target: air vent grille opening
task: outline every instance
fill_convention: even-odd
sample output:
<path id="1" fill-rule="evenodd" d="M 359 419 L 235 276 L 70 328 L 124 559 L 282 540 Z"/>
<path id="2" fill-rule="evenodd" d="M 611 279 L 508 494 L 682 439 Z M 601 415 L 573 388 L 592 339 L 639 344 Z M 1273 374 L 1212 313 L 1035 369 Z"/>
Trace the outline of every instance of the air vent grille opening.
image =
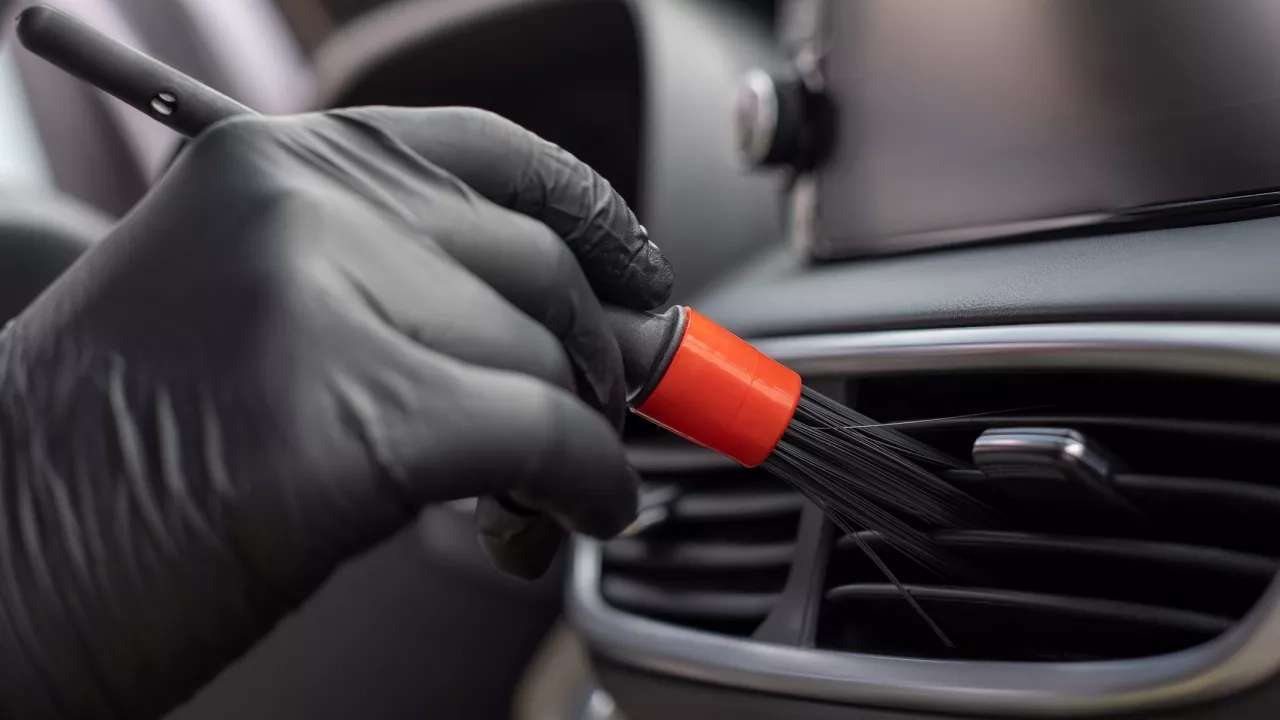
<path id="1" fill-rule="evenodd" d="M 883 422 L 944 418 L 900 427 L 967 462 L 977 437 L 993 428 L 1039 428 L 1049 432 L 1075 430 L 1088 448 L 1102 450 L 1111 459 L 1104 477 L 1086 481 L 1040 476 L 1030 465 L 1023 471 L 959 470 L 948 478 L 1003 512 L 1004 522 L 998 527 L 949 530 L 922 527 L 954 561 L 942 572 L 924 568 L 898 555 L 873 533 L 837 538 L 829 562 L 817 638 L 818 647 L 905 657 L 1026 661 L 1096 660 L 1141 657 L 1184 649 L 1217 636 L 1245 614 L 1274 578 L 1280 549 L 1280 418 L 1273 417 L 1280 393 L 1275 386 L 1167 375 L 1078 372 L 1074 373 L 995 373 L 865 379 L 849 386 L 857 409 Z M 864 554 L 864 545 L 876 551 L 956 646 L 947 649 Z"/>
<path id="2" fill-rule="evenodd" d="M 631 420 L 626 431 L 633 464 L 641 471 L 645 487 L 642 502 L 641 531 L 604 544 L 600 592 L 607 603 L 627 612 L 691 628 L 742 636 L 750 635 L 769 614 L 785 585 L 794 555 L 802 503 L 799 495 L 764 472 L 740 467 L 640 419 Z"/>

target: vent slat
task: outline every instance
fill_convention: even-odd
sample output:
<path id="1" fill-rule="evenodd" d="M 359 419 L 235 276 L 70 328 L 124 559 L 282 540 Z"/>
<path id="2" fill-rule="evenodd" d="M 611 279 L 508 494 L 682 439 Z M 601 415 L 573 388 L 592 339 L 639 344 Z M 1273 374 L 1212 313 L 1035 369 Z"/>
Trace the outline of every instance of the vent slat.
<path id="1" fill-rule="evenodd" d="M 791 492 L 744 492 L 728 490 L 720 493 L 702 492 L 690 492 L 679 497 L 672 505 L 672 517 L 689 521 L 718 521 L 729 520 L 750 521 L 756 519 L 776 517 L 799 513 L 803 501 L 799 495 Z"/>
<path id="2" fill-rule="evenodd" d="M 999 590 L 920 586 L 907 586 L 913 597 L 948 636 L 955 647 L 948 650 L 906 604 L 893 585 L 865 584 L 830 588 L 819 638 L 820 647 L 871 653 L 959 659 L 973 658 L 1014 661 L 1062 661 L 1137 657 L 1174 651 L 1212 638 L 1229 627 L 1232 620 L 1223 617 L 1131 603 Z"/>
<path id="3" fill-rule="evenodd" d="M 985 531 L 944 531 L 931 534 L 929 538 L 955 560 L 955 566 L 947 569 L 952 580 L 1002 589 L 1119 600 L 1235 617 L 1243 615 L 1274 576 L 1278 563 L 1272 558 L 1226 550 L 1173 543 L 1117 538 L 1073 537 Z M 859 538 L 841 537 L 836 548 L 844 556 L 831 567 L 832 583 L 883 582 L 883 574 L 862 552 L 858 539 L 897 569 L 898 579 L 910 583 L 938 583 L 944 579 L 916 563 L 905 562 L 875 533 L 860 533 Z"/>
<path id="4" fill-rule="evenodd" d="M 718 592 L 701 590 L 689 591 L 653 585 L 620 577 L 605 577 L 601 585 L 602 596 L 610 603 L 623 609 L 669 618 L 692 620 L 762 621 L 779 597 L 777 593 Z"/>
<path id="5" fill-rule="evenodd" d="M 938 573 L 905 558 L 872 534 L 859 535 L 902 581 L 919 587 L 914 597 L 955 642 L 958 654 L 951 655 L 852 538 L 839 539 L 826 567 L 826 597 L 818 625 L 817 646 L 899 656 L 1032 661 L 1139 657 L 1184 649 L 1211 639 L 1246 614 L 1273 582 L 1280 563 L 1280 428 L 1273 410 L 1280 397 L 1280 385 L 1167 372 L 1045 371 L 1026 368 L 985 372 L 920 373 L 856 379 L 858 410 L 884 423 L 898 423 L 904 431 L 960 459 L 972 458 L 976 440 L 988 432 L 973 466 L 945 471 L 944 479 L 1003 513 L 1001 523 L 965 529 L 919 527 L 951 561 Z M 1048 431 L 1071 431 L 1075 448 L 1032 441 Z"/>
<path id="6" fill-rule="evenodd" d="M 749 635 L 764 621 L 786 583 L 792 562 L 803 502 L 796 492 L 761 470 L 748 469 L 678 439 L 655 427 L 639 425 L 640 437 L 631 439 L 627 455 L 642 473 L 646 488 L 642 501 L 649 520 L 635 536 L 616 539 L 603 545 L 600 593 L 607 603 L 627 612 L 683 626 L 741 636 Z"/>
<path id="7" fill-rule="evenodd" d="M 644 443 L 629 443 L 626 448 L 626 453 L 629 463 L 644 475 L 655 476 L 663 474 L 683 474 L 727 470 L 739 467 L 734 461 L 707 449 L 690 444 L 674 444 L 670 441 L 664 442 L 649 441 Z"/>
<path id="8" fill-rule="evenodd" d="M 1153 518 L 1167 535 L 1186 541 L 1280 556 L 1280 487 L 1213 479 L 1129 474 L 1115 477 L 1116 485 L 1136 506 Z"/>
<path id="9" fill-rule="evenodd" d="M 1157 539 L 1222 548 L 1280 557 L 1280 534 L 1273 531 L 1280 521 L 1280 486 L 1211 478 L 1122 473 L 1111 479 L 1115 486 L 1132 505 L 1144 513 L 1154 524 L 1148 528 L 1130 527 L 1134 533 L 1157 533 Z M 953 484 L 997 508 L 1008 502 L 997 485 L 975 470 L 947 471 L 945 478 Z M 1015 521 L 1044 523 L 1053 521 L 1053 529 L 1086 534 L 1096 530 L 1097 520 L 1089 515 L 1072 515 L 1064 510 L 1063 514 L 1053 518 L 1012 515 Z M 1111 525 L 1110 530 L 1124 529 Z"/>
<path id="10" fill-rule="evenodd" d="M 793 559 L 795 543 L 778 543 L 756 544 L 699 542 L 677 543 L 655 543 L 632 538 L 616 540 L 605 547 L 603 558 L 606 565 L 629 567 L 661 568 L 678 570 L 733 571 L 786 566 Z"/>
<path id="11" fill-rule="evenodd" d="M 983 430 L 991 428 L 1025 427 L 1069 427 L 1086 431 L 1098 428 L 1115 428 L 1182 435 L 1205 436 L 1270 443 L 1280 443 L 1280 424 L 1198 420 L 1193 419 L 1125 416 L 1023 414 L 1011 413 L 1007 415 L 927 419 L 911 422 L 909 429 L 914 432 L 945 430 Z"/>

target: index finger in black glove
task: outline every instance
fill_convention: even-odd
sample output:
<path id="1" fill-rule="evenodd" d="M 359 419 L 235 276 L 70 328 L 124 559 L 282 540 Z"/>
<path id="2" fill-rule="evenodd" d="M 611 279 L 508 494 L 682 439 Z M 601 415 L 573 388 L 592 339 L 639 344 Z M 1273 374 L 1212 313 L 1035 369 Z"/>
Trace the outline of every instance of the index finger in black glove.
<path id="1" fill-rule="evenodd" d="M 673 270 L 626 203 L 606 179 L 564 149 L 491 112 L 470 108 L 421 109 L 373 107 L 333 111 L 336 116 L 354 118 L 384 129 L 422 157 L 444 169 L 494 203 L 539 220 L 556 232 L 577 258 L 598 297 L 604 302 L 644 311 L 664 304 L 670 295 L 674 281 Z"/>
<path id="2" fill-rule="evenodd" d="M 324 120 L 342 119 L 403 146 L 428 161 L 417 172 L 463 197 L 477 191 L 485 197 L 443 207 L 425 206 L 408 196 L 397 200 L 438 244 L 517 306 L 549 328 L 561 341 L 572 362 L 580 394 L 620 427 L 625 410 L 619 351 L 592 292 L 605 300 L 637 309 L 650 309 L 667 301 L 673 281 L 673 272 L 621 196 L 599 174 L 561 148 L 492 113 L 468 108 L 411 109 L 401 108 L 357 108 L 326 113 Z M 523 503 L 487 498 L 481 499 L 476 518 L 482 544 L 497 566 L 523 577 L 536 577 L 546 570 L 562 540 L 554 523 L 519 507 Z M 484 229 L 486 243 L 474 242 L 479 228 Z"/>
<path id="3" fill-rule="evenodd" d="M 534 218 L 503 208 L 480 195 L 453 174 L 416 154 L 390 129 L 355 110 L 309 117 L 313 132 L 320 135 L 338 134 L 347 142 L 356 137 L 370 144 L 368 151 L 351 158 L 350 164 L 364 174 L 386 176 L 371 192 L 395 211 L 426 240 L 439 247 L 558 338 L 572 365 L 579 395 L 619 427 L 626 412 L 620 353 L 592 288 L 567 244 L 551 228 Z M 387 154 L 377 143 L 392 144 L 397 152 Z M 425 123 L 433 111 L 409 111 L 422 114 Z M 365 158 L 377 158 L 376 166 L 369 166 Z M 387 156 L 396 158 L 397 165 L 387 165 Z M 512 354 L 520 354 L 519 345 L 511 344 Z"/>

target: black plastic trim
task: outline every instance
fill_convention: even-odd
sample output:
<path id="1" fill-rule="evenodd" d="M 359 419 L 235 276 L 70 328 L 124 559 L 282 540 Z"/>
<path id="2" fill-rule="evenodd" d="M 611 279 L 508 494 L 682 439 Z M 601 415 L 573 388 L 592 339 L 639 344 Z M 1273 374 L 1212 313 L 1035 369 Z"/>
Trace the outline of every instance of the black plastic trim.
<path id="1" fill-rule="evenodd" d="M 604 562 L 611 566 L 713 571 L 768 567 L 785 567 L 793 560 L 795 543 L 771 543 L 757 544 L 684 541 L 668 544 L 657 541 L 645 542 L 632 538 L 623 538 L 612 541 L 605 547 Z"/>
<path id="2" fill-rule="evenodd" d="M 921 586 L 904 586 L 920 604 L 946 603 L 988 606 L 1004 606 L 1049 613 L 1077 615 L 1149 626 L 1156 626 L 1178 631 L 1200 633 L 1205 640 L 1231 627 L 1230 618 L 1149 605 L 1038 593 L 991 589 Z M 866 599 L 884 599 L 896 604 L 901 603 L 901 594 L 893 584 L 857 584 L 831 588 L 826 595 L 828 601 L 837 604 Z"/>
<path id="3" fill-rule="evenodd" d="M 774 593 L 721 592 L 709 591 L 666 591 L 654 585 L 611 575 L 602 581 L 601 592 L 608 601 L 621 608 L 662 616 L 708 620 L 762 620 L 777 601 L 778 595 Z"/>
<path id="4" fill-rule="evenodd" d="M 759 693 L 796 696 L 810 699 L 941 712 L 1029 717 L 1062 717 L 1145 712 L 1217 701 L 1259 685 L 1280 671 L 1280 586 L 1273 580 L 1250 614 L 1213 640 L 1180 652 L 1126 660 L 1034 663 L 922 660 L 820 650 L 718 635 L 646 619 L 610 607 L 600 595 L 600 544 L 579 539 L 575 547 L 569 614 L 595 651 L 635 667 Z M 1167 322 L 1159 323 L 1066 323 L 796 336 L 755 342 L 758 348 L 810 379 L 921 372 L 1005 370 L 1129 370 L 1280 382 L 1280 326 L 1269 324 Z M 1221 246 L 1200 251 L 1205 260 L 1223 255 Z M 1041 266 L 1042 285 L 1054 274 Z M 1143 268 L 1158 278 L 1159 268 Z M 1279 228 L 1280 222 L 1256 221 Z M 1280 297 L 1280 286 L 1267 291 Z M 847 317 L 847 306 L 834 319 Z M 1088 278 L 1071 275 L 1077 284 Z"/>
<path id="5" fill-rule="evenodd" d="M 797 494 L 785 492 L 751 491 L 734 491 L 722 493 L 701 493 L 694 491 L 682 495 L 671 504 L 672 517 L 691 520 L 748 520 L 775 517 L 799 513 L 803 505 L 803 499 Z"/>
<path id="6" fill-rule="evenodd" d="M 1239 618 L 1252 606 L 1280 567 L 1278 560 L 1254 554 L 1188 544 L 1124 538 L 1064 536 L 1001 531 L 943 531 L 930 534 L 930 540 L 983 580 L 999 580 L 988 587 L 1052 594 L 1102 598 L 1184 609 Z M 928 570 L 912 563 L 894 563 L 903 582 L 941 579 Z M 861 563 L 862 547 L 854 537 L 843 536 L 836 543 L 837 550 L 849 561 Z M 859 539 L 888 561 L 892 551 L 875 533 L 863 532 Z M 867 574 L 872 585 L 883 582 L 878 575 Z"/>
<path id="7" fill-rule="evenodd" d="M 794 336 L 807 333 L 1058 322 L 1125 321 L 1280 321 L 1280 283 L 1275 281 L 1274 268 L 1280 267 L 1280 217 L 1233 223 L 994 246 L 988 245 L 816 266 L 794 251 L 782 248 L 762 255 L 730 279 L 689 304 L 719 324 L 743 337 Z"/>

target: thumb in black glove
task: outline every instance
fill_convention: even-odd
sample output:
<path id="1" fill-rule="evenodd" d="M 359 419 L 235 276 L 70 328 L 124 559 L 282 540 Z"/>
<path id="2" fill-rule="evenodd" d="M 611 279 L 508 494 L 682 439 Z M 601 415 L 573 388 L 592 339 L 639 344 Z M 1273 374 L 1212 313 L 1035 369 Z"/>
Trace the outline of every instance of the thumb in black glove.
<path id="1" fill-rule="evenodd" d="M 427 503 L 472 496 L 505 496 L 578 532 L 609 537 L 634 516 L 636 483 L 614 430 L 625 409 L 620 358 L 597 298 L 644 310 L 666 301 L 671 270 L 609 184 L 567 153 L 490 114 L 467 110 L 360 109 L 278 119 L 246 118 L 223 122 L 202 135 L 135 210 L 0 337 L 0 716 L 139 717 L 156 716 L 191 694 L 312 592 L 340 563 L 400 529 Z M 508 552 L 507 540 L 546 538 L 546 524 L 511 526 L 512 513 L 487 503 L 480 513 L 491 551 L 528 571 L 539 563 Z"/>

